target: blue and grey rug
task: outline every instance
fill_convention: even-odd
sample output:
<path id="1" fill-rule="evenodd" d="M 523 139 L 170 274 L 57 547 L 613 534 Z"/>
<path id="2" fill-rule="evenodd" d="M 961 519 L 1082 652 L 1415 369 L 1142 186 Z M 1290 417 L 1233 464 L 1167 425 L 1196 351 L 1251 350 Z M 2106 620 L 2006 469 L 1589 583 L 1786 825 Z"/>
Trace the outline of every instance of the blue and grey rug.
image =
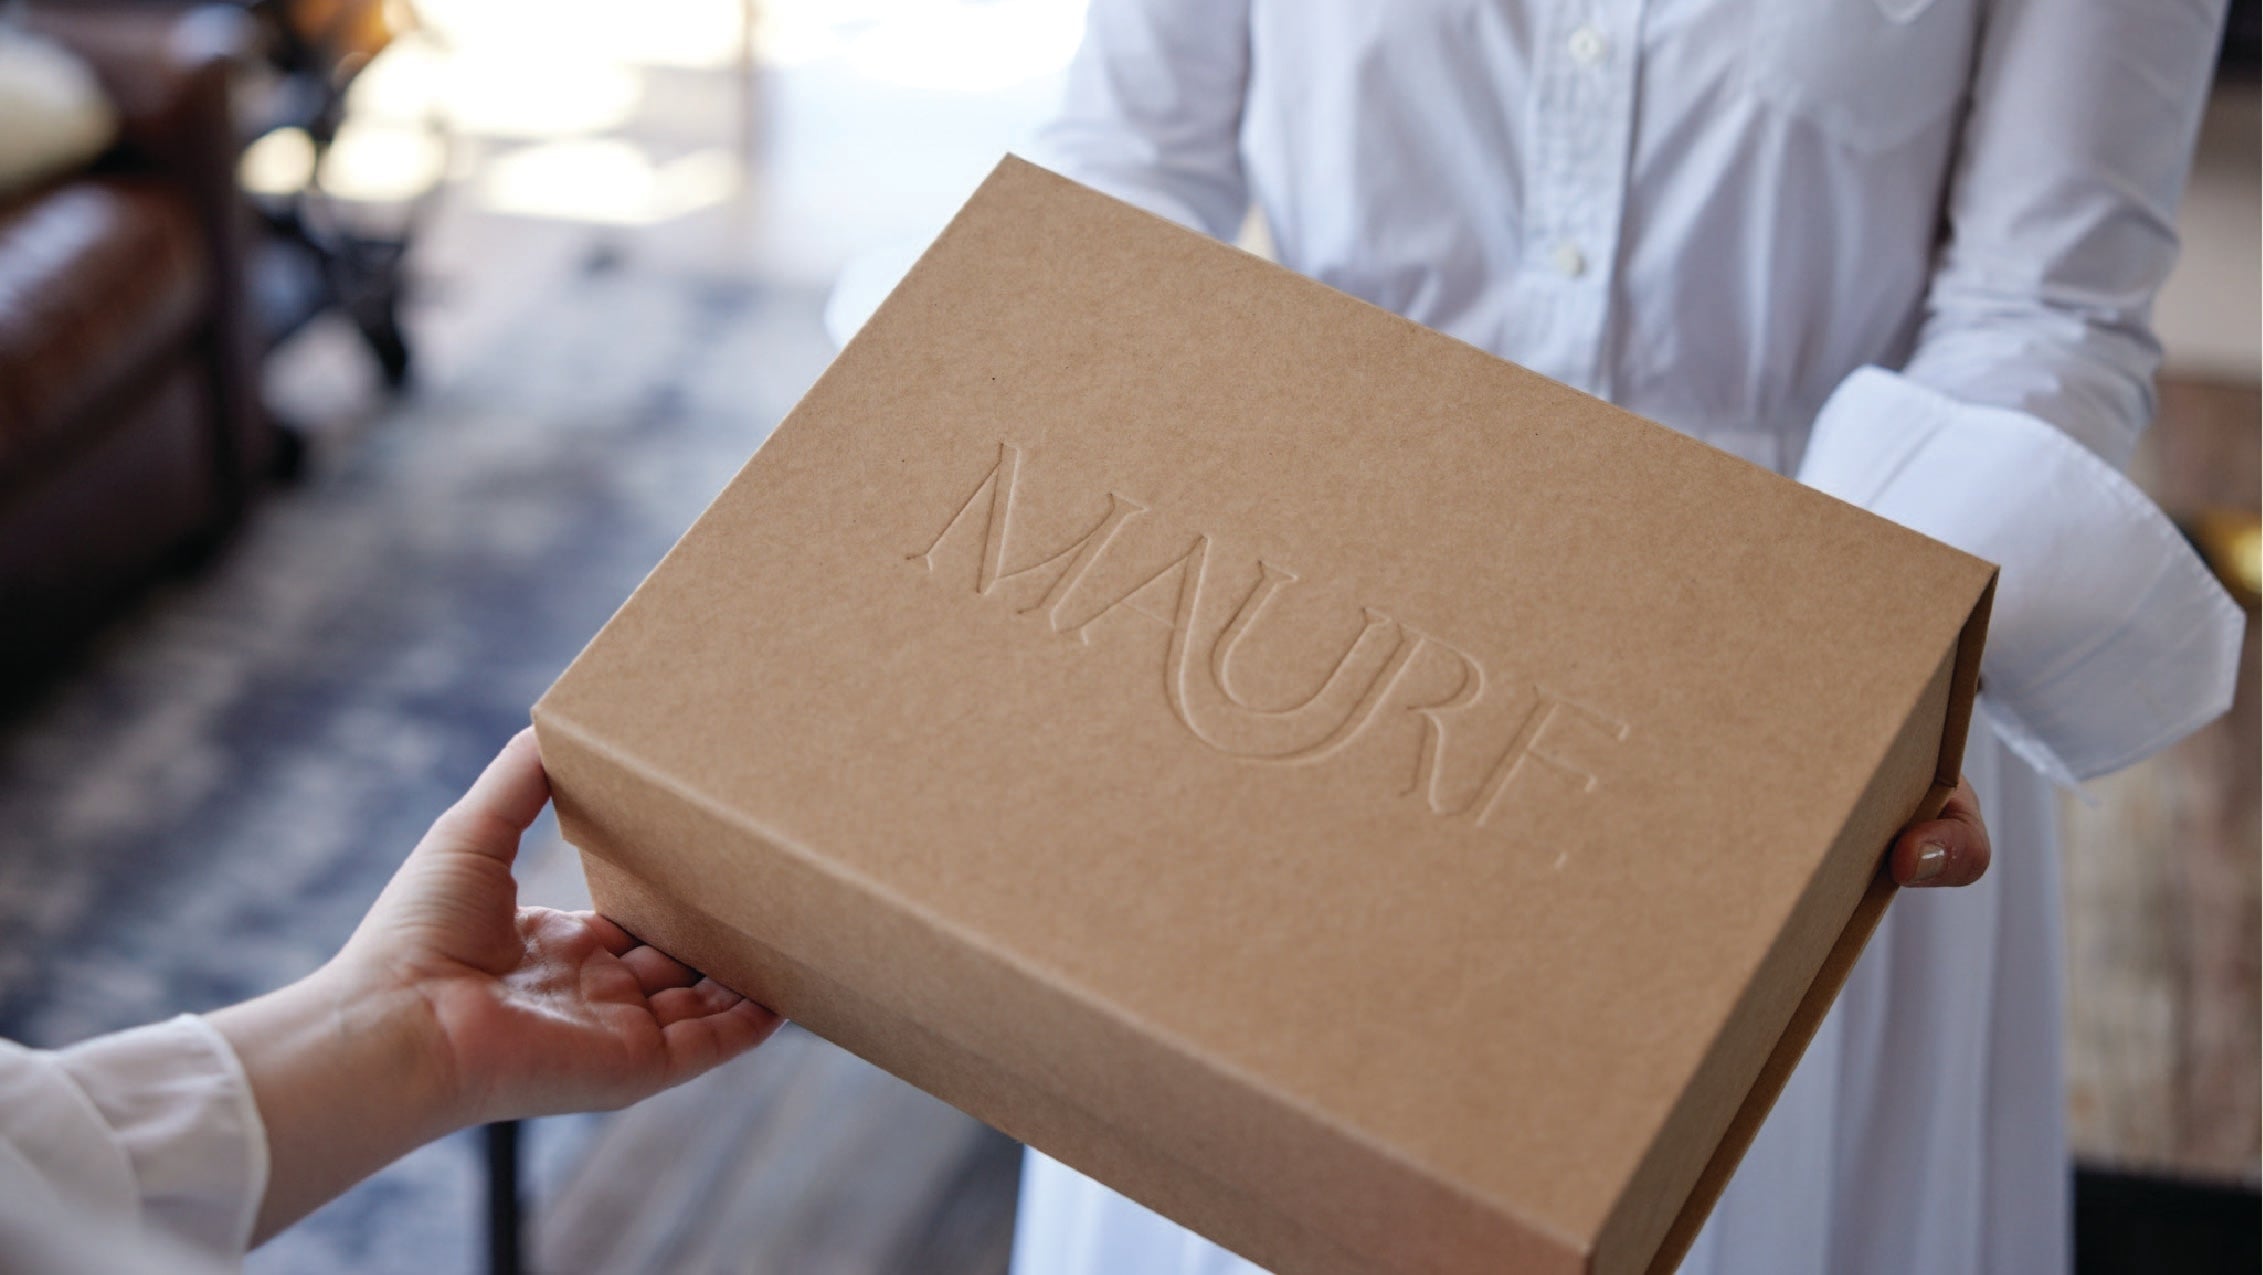
<path id="1" fill-rule="evenodd" d="M 583 269 L 535 289 L 482 353 L 448 360 L 464 370 L 403 398 L 301 486 L 275 494 L 223 556 L 195 578 L 163 587 L 107 632 L 38 700 L 0 729 L 0 1035 L 46 1046 L 251 996 L 310 970 L 338 946 L 411 844 L 526 717 L 529 705 L 749 454 L 828 358 L 814 293 L 644 271 L 600 253 Z M 384 1172 L 254 1255 L 253 1272 L 411 1271 L 432 1275 L 483 1269 L 483 1162 L 476 1136 L 433 1145 Z M 530 1132 L 533 1191 L 565 1174 L 595 1122 L 541 1121 Z M 546 819 L 529 847 L 556 843 Z"/>

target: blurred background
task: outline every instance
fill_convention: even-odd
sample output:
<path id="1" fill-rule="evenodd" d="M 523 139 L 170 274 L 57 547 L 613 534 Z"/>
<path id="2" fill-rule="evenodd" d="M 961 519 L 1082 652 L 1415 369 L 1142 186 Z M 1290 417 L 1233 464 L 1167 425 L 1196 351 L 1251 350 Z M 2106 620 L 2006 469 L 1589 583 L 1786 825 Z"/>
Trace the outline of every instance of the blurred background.
<path id="1" fill-rule="evenodd" d="M 0 742 L 0 1035 L 51 1045 L 253 994 L 307 971 L 334 950 L 412 842 L 516 727 L 544 688 L 827 364 L 826 293 L 858 252 L 929 235 L 1051 102 L 1082 29 L 1081 0 L 255 0 L 224 7 L 17 5 L 7 20 L 54 37 L 91 65 L 114 131 L 87 127 L 79 159 L 0 201 L 0 599 Z M 2081 1270 L 2255 1270 L 2258 1133 L 2258 746 L 2254 648 L 2259 444 L 2259 150 L 2255 10 L 2237 6 L 2184 217 L 2186 252 L 2158 315 L 2168 355 L 2159 415 L 2135 470 L 2251 609 L 2247 668 L 2234 714 L 2167 753 L 2068 800 L 2070 1051 Z M 751 1059 L 627 1112 L 465 1135 L 417 1152 L 254 1255 L 252 1271 L 1003 1272 L 1019 1162 L 1005 1139 L 805 1035 L 790 1033 Z M 547 819 L 529 840 L 523 867 L 532 901 L 576 905 L 579 871 Z"/>

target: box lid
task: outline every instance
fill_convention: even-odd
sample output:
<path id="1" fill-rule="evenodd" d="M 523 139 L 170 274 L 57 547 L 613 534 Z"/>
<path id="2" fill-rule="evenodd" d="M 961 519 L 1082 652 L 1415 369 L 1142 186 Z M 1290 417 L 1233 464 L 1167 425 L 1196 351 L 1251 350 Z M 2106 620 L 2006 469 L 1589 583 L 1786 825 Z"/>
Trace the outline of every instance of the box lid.
<path id="1" fill-rule="evenodd" d="M 1009 158 L 726 491 L 537 707 L 546 749 L 582 748 L 628 780 L 554 758 L 569 836 L 858 996 L 858 1015 L 899 1014 L 932 1035 L 1377 1264 L 1450 1271 L 1508 1252 L 1561 1256 L 1563 1269 L 1640 1270 L 1656 1253 L 1856 911 L 1889 833 L 1955 773 L 1994 568 L 1511 364 Z M 636 802 L 683 803 L 735 838 L 579 837 L 583 825 L 692 829 L 620 813 Z M 1109 1152 L 1069 1146 L 1061 1154 L 1107 1177 Z"/>

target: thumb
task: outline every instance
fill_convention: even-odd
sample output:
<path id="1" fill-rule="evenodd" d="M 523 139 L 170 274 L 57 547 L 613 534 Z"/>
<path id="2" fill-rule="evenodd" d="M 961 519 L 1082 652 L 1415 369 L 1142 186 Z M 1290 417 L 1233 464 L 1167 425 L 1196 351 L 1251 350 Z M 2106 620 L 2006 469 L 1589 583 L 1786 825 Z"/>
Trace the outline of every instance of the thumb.
<path id="1" fill-rule="evenodd" d="M 419 847 L 493 858 L 507 865 L 515 858 L 520 837 L 549 801 L 550 789 L 532 728 L 516 733 L 460 800 L 441 815 Z"/>
<path id="2" fill-rule="evenodd" d="M 1975 794 L 1966 778 L 1960 777 L 1959 783 L 1937 817 L 1908 826 L 1897 838 L 1889 856 L 1889 870 L 1898 885 L 1913 887 L 1963 886 L 1981 879 L 1992 860 L 1990 839 Z"/>

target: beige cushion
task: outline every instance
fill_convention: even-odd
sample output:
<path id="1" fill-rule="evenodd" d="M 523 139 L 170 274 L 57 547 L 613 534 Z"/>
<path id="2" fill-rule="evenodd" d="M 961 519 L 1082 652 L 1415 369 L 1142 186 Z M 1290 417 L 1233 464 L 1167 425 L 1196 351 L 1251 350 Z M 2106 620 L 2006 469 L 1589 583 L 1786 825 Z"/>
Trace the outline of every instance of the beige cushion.
<path id="1" fill-rule="evenodd" d="M 90 68 L 81 59 L 54 42 L 0 23 L 0 196 L 16 192 L 88 163 L 110 145 L 118 132 L 116 114 Z"/>

